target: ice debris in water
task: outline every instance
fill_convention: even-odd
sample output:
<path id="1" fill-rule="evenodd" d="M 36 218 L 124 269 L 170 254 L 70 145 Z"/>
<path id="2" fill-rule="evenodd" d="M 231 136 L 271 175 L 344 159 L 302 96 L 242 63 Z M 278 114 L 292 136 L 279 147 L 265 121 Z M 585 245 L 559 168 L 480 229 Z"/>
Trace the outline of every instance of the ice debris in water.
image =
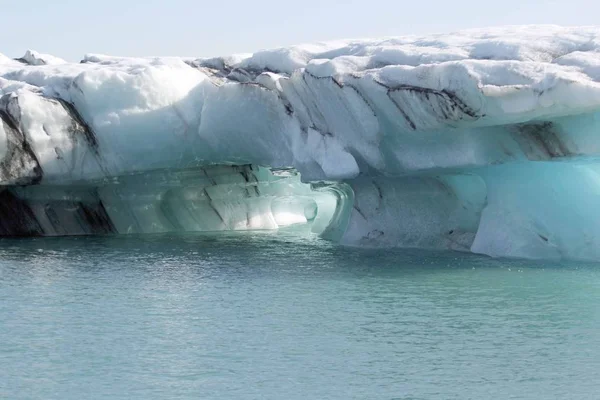
<path id="1" fill-rule="evenodd" d="M 343 41 L 297 46 L 217 58 L 130 58 L 88 54 L 78 64 L 30 51 L 17 60 L 0 54 L 0 235 L 51 235 L 266 229 L 299 224 L 331 240 L 352 245 L 453 249 L 497 256 L 600 260 L 600 162 L 600 27 L 527 26 L 464 31 L 451 34 Z"/>

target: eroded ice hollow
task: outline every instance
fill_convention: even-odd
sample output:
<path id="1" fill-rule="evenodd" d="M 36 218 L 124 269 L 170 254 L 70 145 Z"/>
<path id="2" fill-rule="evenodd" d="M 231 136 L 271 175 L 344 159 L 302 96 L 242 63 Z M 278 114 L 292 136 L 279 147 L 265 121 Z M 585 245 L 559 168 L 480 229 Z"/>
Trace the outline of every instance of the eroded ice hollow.
<path id="1" fill-rule="evenodd" d="M 66 184 L 11 186 L 0 192 L 0 233 L 10 236 L 41 236 L 185 232 L 208 232 L 254 230 L 273 230 L 298 224 L 305 229 L 297 229 L 298 234 L 314 233 L 332 237 L 336 233 L 326 230 L 336 220 L 343 207 L 339 207 L 345 198 L 337 188 L 326 185 L 315 188 L 301 182 L 297 172 L 290 170 L 272 172 L 265 168 L 251 165 L 233 166 L 222 165 L 171 171 L 163 170 Z"/>
<path id="2" fill-rule="evenodd" d="M 9 236 L 277 229 L 295 224 L 301 231 L 347 245 L 447 249 L 509 257 L 600 260 L 600 38 L 600 27 L 527 26 L 464 31 L 451 34 L 318 43 L 217 58 L 131 58 L 88 55 L 78 64 L 30 51 L 18 60 L 0 56 L 0 235 Z"/>

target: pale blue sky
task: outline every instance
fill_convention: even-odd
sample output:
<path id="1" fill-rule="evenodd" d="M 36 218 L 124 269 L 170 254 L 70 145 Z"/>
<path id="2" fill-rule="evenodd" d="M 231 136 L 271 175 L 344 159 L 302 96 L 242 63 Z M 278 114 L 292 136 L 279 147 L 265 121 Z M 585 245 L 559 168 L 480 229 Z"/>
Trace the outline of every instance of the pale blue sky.
<path id="1" fill-rule="evenodd" d="M 86 53 L 140 56 L 164 55 L 195 56 L 214 56 L 308 42 L 345 38 L 355 38 L 445 32 L 466 28 L 534 23 L 547 23 L 567 25 L 587 25 L 598 24 L 599 2 L 592 0 L 505 0 L 492 2 L 471 0 L 399 0 L 307 0 L 297 1 L 267 0 L 261 1 L 221 0 L 203 1 L 181 0 L 94 0 L 0 0 L 2 35 L 0 42 L 0 53 L 13 57 L 22 56 L 27 48 L 77 61 Z"/>

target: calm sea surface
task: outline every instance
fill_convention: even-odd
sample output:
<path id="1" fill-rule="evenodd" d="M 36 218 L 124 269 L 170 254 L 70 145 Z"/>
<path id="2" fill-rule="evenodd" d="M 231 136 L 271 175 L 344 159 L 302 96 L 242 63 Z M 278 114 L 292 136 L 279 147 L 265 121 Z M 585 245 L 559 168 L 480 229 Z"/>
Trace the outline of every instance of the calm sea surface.
<path id="1" fill-rule="evenodd" d="M 255 233 L 217 236 L 168 236 L 0 240 L 0 399 L 482 399 L 600 399 L 600 264 L 554 263 L 498 260 L 457 253 L 431 253 L 402 250 L 366 250 L 339 247 L 320 240 L 296 239 L 292 236 Z"/>

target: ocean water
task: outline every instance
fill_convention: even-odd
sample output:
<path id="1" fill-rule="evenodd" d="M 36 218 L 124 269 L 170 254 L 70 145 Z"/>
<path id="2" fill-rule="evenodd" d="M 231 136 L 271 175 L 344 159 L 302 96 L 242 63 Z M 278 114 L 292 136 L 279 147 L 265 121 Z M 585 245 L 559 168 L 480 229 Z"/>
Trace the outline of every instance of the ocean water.
<path id="1" fill-rule="evenodd" d="M 600 264 L 557 263 L 499 260 L 458 253 L 433 253 L 404 250 L 372 250 L 345 248 L 316 239 L 298 238 L 284 234 L 252 233 L 214 236 L 183 235 L 132 237 L 20 239 L 0 239 L 0 399 L 561 399 L 595 399 L 600 397 Z"/>

